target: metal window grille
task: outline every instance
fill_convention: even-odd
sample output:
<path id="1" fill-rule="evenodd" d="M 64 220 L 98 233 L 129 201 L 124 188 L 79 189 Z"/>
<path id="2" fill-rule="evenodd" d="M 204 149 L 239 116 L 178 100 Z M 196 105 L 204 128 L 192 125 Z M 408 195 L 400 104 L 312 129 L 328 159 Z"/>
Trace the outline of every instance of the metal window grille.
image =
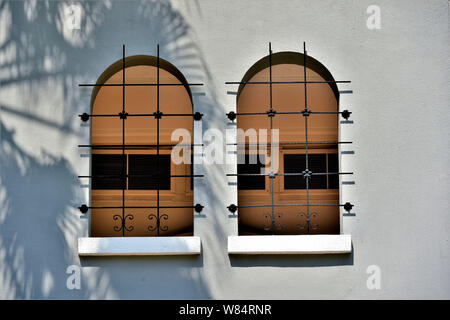
<path id="1" fill-rule="evenodd" d="M 342 204 L 315 204 L 310 202 L 309 190 L 312 177 L 323 175 L 344 175 L 353 174 L 353 172 L 313 172 L 309 166 L 308 151 L 308 146 L 315 144 L 330 144 L 335 145 L 353 143 L 346 141 L 324 142 L 314 142 L 308 141 L 308 120 L 309 116 L 318 116 L 326 114 L 339 114 L 347 121 L 352 112 L 347 110 L 339 111 L 339 107 L 337 112 L 327 112 L 313 111 L 308 107 L 307 93 L 308 85 L 313 84 L 344 83 L 351 83 L 351 81 L 308 81 L 306 73 L 307 67 L 307 55 L 305 42 L 303 42 L 303 81 L 272 81 L 272 52 L 271 43 L 269 43 L 269 81 L 250 81 L 226 82 L 226 84 L 233 85 L 265 85 L 269 84 L 270 95 L 269 96 L 269 110 L 263 112 L 237 113 L 232 111 L 226 114 L 230 121 L 234 121 L 239 116 L 267 116 L 270 122 L 271 138 L 271 143 L 273 143 L 272 135 L 273 123 L 273 117 L 281 115 L 300 115 L 304 117 L 305 123 L 305 141 L 278 143 L 278 145 L 305 145 L 305 168 L 302 172 L 278 173 L 273 171 L 273 155 L 271 152 L 271 166 L 268 174 L 256 173 L 239 173 L 227 174 L 227 176 L 269 176 L 271 183 L 271 204 L 239 205 L 232 204 L 227 207 L 230 212 L 234 214 L 239 208 L 264 207 L 271 208 L 271 222 L 270 231 L 275 234 L 275 224 L 277 216 L 274 211 L 274 207 L 291 207 L 293 206 L 306 207 L 306 227 L 308 234 L 311 227 L 311 222 L 310 207 L 342 207 L 349 213 L 354 205 L 349 202 Z M 306 204 L 276 204 L 274 200 L 274 179 L 282 176 L 301 176 L 305 179 L 306 187 Z M 286 84 L 304 84 L 304 109 L 294 112 L 285 112 L 273 109 L 272 96 L 272 88 L 273 84 L 281 85 Z"/>
<path id="2" fill-rule="evenodd" d="M 127 231 L 130 232 L 134 229 L 132 225 L 127 225 L 127 220 L 133 220 L 135 216 L 131 213 L 125 213 L 125 209 L 156 209 L 156 214 L 151 213 L 147 216 L 150 223 L 147 229 L 150 231 L 156 231 L 158 236 L 161 231 L 168 231 L 168 226 L 161 225 L 161 220 L 168 220 L 168 215 L 159 211 L 163 209 L 192 208 L 198 213 L 205 207 L 199 203 L 192 206 L 160 206 L 160 182 L 162 173 L 160 171 L 160 147 L 172 147 L 176 144 L 160 144 L 160 120 L 164 117 L 192 117 L 196 121 L 201 120 L 203 116 L 200 112 L 196 112 L 183 114 L 169 113 L 164 113 L 160 111 L 160 89 L 169 86 L 202 86 L 202 83 L 160 83 L 160 52 L 158 43 L 157 48 L 157 74 L 156 83 L 126 83 L 125 76 L 126 63 L 125 54 L 125 45 L 122 46 L 122 84 L 79 84 L 80 87 L 114 86 L 118 86 L 122 87 L 122 111 L 117 114 L 92 114 L 84 113 L 79 116 L 83 122 L 87 122 L 91 117 L 119 117 L 122 121 L 122 145 L 79 145 L 80 148 L 85 148 L 107 150 L 122 150 L 122 161 L 120 178 L 122 181 L 122 206 L 89 206 L 85 204 L 81 205 L 79 209 L 83 214 L 87 213 L 89 209 L 102 209 L 106 210 L 115 209 L 122 209 L 121 215 L 117 214 L 113 216 L 113 220 L 121 222 L 118 226 L 114 226 L 114 230 L 121 233 L 123 237 Z M 152 189 L 156 189 L 156 206 L 125 206 L 125 193 L 127 181 L 132 175 L 126 173 L 126 158 L 125 149 L 141 149 L 150 147 L 156 147 L 156 174 L 145 174 L 133 175 L 141 178 L 152 177 L 156 177 L 156 188 L 153 185 Z M 156 112 L 145 114 L 132 114 L 127 112 L 125 102 L 126 86 L 156 86 Z M 130 117 L 147 117 L 156 122 L 157 139 L 156 144 L 137 144 L 129 145 L 125 144 L 125 128 L 126 120 Z M 203 175 L 194 175 L 192 169 L 189 175 L 177 175 L 169 174 L 169 178 L 191 178 L 203 177 Z M 92 175 L 85 175 L 77 177 L 91 179 L 96 177 Z M 102 177 L 117 179 L 117 175 L 102 175 Z M 193 143 L 190 144 L 183 144 L 183 146 L 190 147 L 192 154 L 194 145 Z"/>

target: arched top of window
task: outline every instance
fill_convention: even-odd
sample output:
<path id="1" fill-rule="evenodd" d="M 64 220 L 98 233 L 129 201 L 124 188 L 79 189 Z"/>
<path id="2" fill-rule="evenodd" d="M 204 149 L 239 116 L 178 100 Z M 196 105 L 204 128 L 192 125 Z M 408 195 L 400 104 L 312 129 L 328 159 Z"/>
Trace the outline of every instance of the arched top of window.
<path id="1" fill-rule="evenodd" d="M 331 72 L 319 61 L 308 55 L 307 58 L 306 67 L 319 75 L 322 79 L 322 81 L 330 81 L 329 85 L 333 92 L 337 101 L 339 101 L 339 91 Z M 303 67 L 304 55 L 299 52 L 285 51 L 281 52 L 273 53 L 271 58 L 272 60 L 272 67 L 278 65 L 284 64 L 297 65 Z M 238 89 L 237 100 L 239 100 L 240 95 L 245 86 L 244 82 L 248 82 L 264 69 L 268 69 L 270 64 L 269 55 L 262 58 L 250 67 L 250 68 L 245 74 L 241 82 L 243 82 Z M 303 72 L 299 75 L 303 77 Z M 313 80 L 312 78 L 307 80 Z"/>
<path id="2" fill-rule="evenodd" d="M 125 142 L 137 144 L 156 144 L 157 138 L 157 124 L 154 117 L 143 116 L 151 114 L 157 111 L 157 106 L 159 102 L 159 110 L 164 114 L 192 114 L 193 110 L 192 94 L 186 79 L 176 67 L 164 59 L 159 58 L 159 66 L 157 57 L 142 55 L 125 57 L 125 84 L 130 84 L 123 89 L 123 60 L 118 60 L 107 68 L 98 79 L 92 93 L 91 100 L 91 114 L 94 115 L 92 122 L 91 140 L 92 144 L 122 144 L 122 120 L 118 117 L 102 117 L 102 115 L 117 115 L 122 112 L 123 104 L 123 91 L 125 91 L 125 112 L 133 116 L 128 117 L 125 127 Z M 184 128 L 192 133 L 193 117 L 173 117 L 162 117 L 159 132 L 160 144 L 171 144 L 171 133 L 178 128 Z M 157 88 L 158 76 L 160 85 L 159 90 Z"/>
<path id="3" fill-rule="evenodd" d="M 192 94 L 189 86 L 187 81 L 184 76 L 179 69 L 172 64 L 166 60 L 159 58 L 159 65 L 160 71 L 163 70 L 170 74 L 181 83 L 183 84 L 190 98 L 191 104 L 193 104 L 192 99 Z M 132 56 L 125 57 L 125 69 L 132 67 L 139 66 L 147 66 L 154 67 L 156 72 L 158 62 L 158 58 L 154 56 L 144 55 L 136 55 Z M 96 85 L 105 84 L 112 78 L 116 75 L 121 73 L 123 66 L 123 60 L 119 59 L 108 67 L 99 77 L 96 82 Z M 92 91 L 90 103 L 91 107 L 91 112 L 95 100 L 102 86 L 95 86 Z M 154 81 L 156 84 L 156 75 Z"/>
<path id="4" fill-rule="evenodd" d="M 254 114 L 268 111 L 271 103 L 278 115 L 273 118 L 273 128 L 281 130 L 279 138 L 281 142 L 287 142 L 306 141 L 304 117 L 300 114 L 296 114 L 305 108 L 304 69 L 304 54 L 296 52 L 280 52 L 272 54 L 271 63 L 272 67 L 270 67 L 270 57 L 266 56 L 254 64 L 245 74 L 238 89 L 237 104 L 237 112 L 244 114 Z M 310 117 L 308 121 L 310 141 L 338 141 L 338 121 L 339 92 L 333 77 L 326 67 L 314 58 L 307 56 L 306 63 L 306 77 L 308 82 L 307 91 L 307 109 L 316 112 L 326 113 L 319 116 L 315 115 Z M 270 123 L 265 116 L 244 116 L 237 119 L 237 127 L 244 130 L 253 129 L 270 129 Z M 272 77 L 272 90 L 269 85 L 270 73 Z"/>

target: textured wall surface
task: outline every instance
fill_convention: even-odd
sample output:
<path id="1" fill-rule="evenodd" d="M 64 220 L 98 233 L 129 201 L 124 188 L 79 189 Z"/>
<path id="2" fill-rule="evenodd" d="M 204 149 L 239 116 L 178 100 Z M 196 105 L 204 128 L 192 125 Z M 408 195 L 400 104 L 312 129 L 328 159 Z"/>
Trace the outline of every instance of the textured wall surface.
<path id="1" fill-rule="evenodd" d="M 0 298 L 138 298 L 280 298 L 284 299 L 341 298 L 450 298 L 450 196 L 449 165 L 450 161 L 449 62 L 449 1 L 255 1 L 105 1 L 83 2 L 80 31 L 68 31 L 62 18 L 63 1 L 0 1 L 0 105 L 1 147 L 0 214 Z M 79 83 L 95 81 L 105 68 L 121 57 L 122 43 L 127 45 L 127 55 L 142 54 L 156 55 L 156 43 L 161 44 L 161 56 L 176 65 L 190 82 L 204 82 L 205 86 L 194 90 L 195 109 L 205 114 L 202 129 L 216 128 L 223 131 L 228 127 L 225 113 L 234 109 L 237 87 L 225 85 L 225 81 L 239 81 L 251 65 L 267 54 L 270 40 L 274 51 L 301 51 L 303 40 L 307 43 L 308 53 L 326 66 L 337 80 L 352 80 L 351 84 L 341 84 L 341 106 L 352 111 L 352 123 L 340 124 L 341 139 L 355 142 L 342 147 L 341 170 L 356 172 L 341 188 L 341 199 L 354 203 L 353 215 L 343 217 L 342 232 L 353 236 L 353 254 L 348 256 L 277 256 L 231 257 L 226 252 L 226 236 L 236 233 L 236 218 L 230 217 L 226 206 L 236 201 L 235 187 L 225 175 L 233 169 L 225 165 L 209 165 L 199 169 L 207 175 L 196 184 L 196 201 L 206 205 L 202 215 L 195 218 L 195 234 L 202 238 L 202 255 L 193 257 L 78 258 L 77 237 L 88 235 L 88 220 L 75 208 L 88 199 L 88 184 L 76 177 L 89 171 L 89 156 L 76 145 L 89 142 L 89 128 L 76 116 L 89 110 L 90 89 L 77 87 Z M 81 266 L 81 290 L 68 290 L 66 268 L 70 265 Z M 381 290 L 368 290 L 366 269 L 375 264 L 381 269 Z M 374 3 L 381 9 L 381 29 L 367 29 L 367 8 Z"/>

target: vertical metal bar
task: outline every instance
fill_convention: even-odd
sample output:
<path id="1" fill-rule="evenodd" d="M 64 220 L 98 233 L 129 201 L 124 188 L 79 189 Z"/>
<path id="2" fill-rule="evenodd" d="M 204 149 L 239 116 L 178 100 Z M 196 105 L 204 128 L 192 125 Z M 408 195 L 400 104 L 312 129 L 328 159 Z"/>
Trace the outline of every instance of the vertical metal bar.
<path id="1" fill-rule="evenodd" d="M 125 118 L 123 115 L 122 120 L 122 236 L 125 236 L 125 196 L 126 180 L 125 176 L 126 172 L 125 163 Z M 125 57 L 125 46 L 123 43 L 122 62 L 122 93 L 123 97 L 122 102 L 122 113 L 125 114 Z"/>
<path id="2" fill-rule="evenodd" d="M 329 172 L 329 153 L 326 153 L 325 162 L 325 170 L 328 174 Z M 330 175 L 326 175 L 326 188 L 329 189 L 329 181 Z M 339 173 L 339 170 L 338 171 Z"/>
<path id="3" fill-rule="evenodd" d="M 307 87 L 306 64 L 306 46 L 304 41 L 303 44 L 303 55 L 304 53 L 303 59 L 304 69 L 303 67 L 304 75 L 304 94 L 305 98 L 304 103 L 304 111 L 308 113 L 307 94 Z M 309 169 L 308 162 L 308 117 L 307 115 L 303 118 L 305 118 L 305 159 L 306 163 L 305 166 L 307 172 Z M 310 222 L 309 201 L 309 179 L 310 177 L 308 173 L 306 176 L 306 195 L 307 207 L 306 205 L 307 213 L 307 232 L 309 233 Z"/>
<path id="4" fill-rule="evenodd" d="M 270 81 L 269 79 L 270 87 L 270 111 L 273 111 L 272 96 L 272 53 L 271 44 L 269 41 L 269 73 Z"/>
<path id="5" fill-rule="evenodd" d="M 270 177 L 271 181 L 271 201 L 272 205 L 271 210 L 271 220 L 272 234 L 276 233 L 275 232 L 275 223 L 274 202 L 274 177 Z M 274 111 L 273 110 L 272 93 L 272 53 L 271 44 L 269 41 L 269 66 L 270 88 L 270 112 Z M 270 130 L 271 144 L 273 141 L 273 115 L 269 115 L 270 123 Z M 271 174 L 273 174 L 273 156 L 272 151 L 270 156 L 271 168 Z"/>
<path id="6" fill-rule="evenodd" d="M 160 210 L 160 179 L 159 164 L 160 158 L 159 160 L 160 149 L 159 151 L 160 143 L 160 115 L 159 117 L 160 109 L 159 101 L 160 99 L 159 95 L 160 79 L 159 71 L 160 65 L 160 59 L 159 44 L 157 44 L 157 114 L 158 114 L 156 118 L 157 122 L 157 220 L 156 218 L 157 224 L 157 233 L 158 237 L 159 235 Z"/>

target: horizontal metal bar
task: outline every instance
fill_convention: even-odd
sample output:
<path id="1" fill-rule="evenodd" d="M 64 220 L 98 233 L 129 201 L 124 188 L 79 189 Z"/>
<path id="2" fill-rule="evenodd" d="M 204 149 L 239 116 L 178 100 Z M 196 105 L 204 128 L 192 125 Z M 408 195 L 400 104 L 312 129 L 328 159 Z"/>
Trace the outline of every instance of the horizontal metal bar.
<path id="1" fill-rule="evenodd" d="M 234 113 L 234 115 L 239 116 L 245 116 L 260 115 L 264 115 L 268 116 L 268 112 L 255 112 L 253 113 Z M 285 112 L 279 112 L 274 110 L 273 113 L 273 115 L 286 115 L 299 114 L 303 114 L 305 113 L 301 111 Z M 308 111 L 308 114 L 340 114 L 344 113 L 342 111 L 330 112 L 324 112 L 312 111 Z"/>
<path id="2" fill-rule="evenodd" d="M 144 209 L 148 208 L 152 209 L 150 208 L 158 209 L 158 215 L 159 213 L 159 209 L 162 208 L 175 208 L 173 209 L 182 208 L 192 208 L 198 213 L 199 213 L 203 210 L 204 206 L 198 203 L 193 206 L 160 206 L 159 203 L 159 199 L 158 201 L 158 205 L 156 206 L 110 206 L 112 207 L 96 206 L 90 207 L 85 204 L 84 204 L 77 208 L 84 214 L 90 209 L 122 209 L 122 210 L 130 208 L 133 209 L 133 208 L 138 209 L 144 208 Z"/>
<path id="3" fill-rule="evenodd" d="M 175 208 L 173 209 L 182 208 L 195 208 L 195 206 L 95 206 L 93 207 L 87 206 L 88 209 L 134 209 L 152 209 L 161 208 L 166 209 Z"/>
<path id="4" fill-rule="evenodd" d="M 266 115 L 267 117 L 267 112 L 256 112 L 252 113 L 234 113 L 234 115 L 250 116 L 251 115 Z"/>
<path id="5" fill-rule="evenodd" d="M 355 173 L 351 172 L 328 172 L 326 173 L 311 173 L 311 175 L 340 175 L 352 175 Z M 284 175 L 288 175 L 290 174 L 286 174 Z"/>
<path id="6" fill-rule="evenodd" d="M 311 206 L 316 207 L 342 207 L 346 204 L 272 204 L 269 204 L 265 205 L 239 205 L 235 207 L 238 208 L 244 208 L 263 207 L 290 207 L 295 206 L 308 207 L 306 206 L 313 207 Z"/>
<path id="7" fill-rule="evenodd" d="M 174 114 L 162 113 L 162 112 L 159 114 L 161 118 L 164 117 L 176 117 L 174 116 L 181 117 L 193 117 L 197 115 L 188 113 L 184 114 Z M 127 117 L 155 117 L 155 114 L 153 113 L 151 114 L 127 114 Z M 94 117 L 97 115 L 91 115 Z"/>
<path id="8" fill-rule="evenodd" d="M 351 83 L 351 81 L 249 81 L 245 82 L 241 81 L 233 81 L 229 82 L 225 82 L 225 84 L 300 84 L 309 83 L 313 84 L 326 83 Z"/>
<path id="9" fill-rule="evenodd" d="M 127 177 L 150 177 L 159 176 L 156 174 L 143 175 L 135 174 L 130 175 L 128 174 L 123 176 L 121 175 L 82 175 L 77 177 L 80 178 L 123 178 L 124 176 Z M 164 177 L 176 178 L 185 177 L 183 178 L 190 177 L 204 177 L 204 175 L 160 175 Z"/>
<path id="10" fill-rule="evenodd" d="M 92 117 L 118 117 L 122 116 L 118 113 L 116 114 L 86 114 L 87 116 Z M 162 117 L 167 116 L 182 116 L 191 117 L 198 116 L 194 113 L 180 114 L 176 114 L 160 113 L 161 118 Z M 151 114 L 127 114 L 126 117 L 155 117 L 155 114 L 153 113 Z M 83 115 L 77 115 L 80 117 L 85 116 Z"/>
<path id="11" fill-rule="evenodd" d="M 226 174 L 226 176 L 303 176 L 306 174 L 302 173 L 275 173 L 272 175 L 273 174 L 249 173 L 242 173 L 240 174 L 238 173 L 234 174 Z M 353 172 L 334 172 L 330 173 L 310 173 L 310 175 L 340 175 L 353 174 Z"/>
<path id="12" fill-rule="evenodd" d="M 335 141 L 331 142 L 289 142 L 273 143 L 274 146 L 275 145 L 300 145 L 309 144 L 307 145 L 314 144 L 320 145 L 335 144 L 352 144 L 352 142 L 350 141 Z M 239 145 L 237 146 L 244 145 L 250 145 L 248 146 L 255 145 L 260 145 L 263 143 L 227 143 L 227 145 Z M 272 143 L 268 142 L 265 144 L 270 145 L 272 145 Z"/>
<path id="13" fill-rule="evenodd" d="M 153 147 L 157 147 L 158 145 L 154 144 L 144 145 L 146 144 L 138 145 L 130 145 L 124 144 L 126 145 L 78 145 L 78 147 L 83 148 L 105 149 L 110 149 L 108 148 L 114 149 L 118 148 L 122 149 L 123 147 L 128 148 L 143 148 L 148 147 L 146 148 Z M 159 148 L 160 147 L 166 147 L 183 146 L 188 147 L 188 146 L 192 147 L 197 146 L 204 146 L 204 144 L 159 144 Z"/>
<path id="14" fill-rule="evenodd" d="M 344 112 L 340 111 L 332 112 L 330 110 L 330 112 L 314 111 L 309 111 L 310 114 L 341 114 Z"/>
<path id="15" fill-rule="evenodd" d="M 205 84 L 201 83 L 184 83 L 186 84 L 180 83 L 129 83 L 124 83 L 126 84 L 120 83 L 111 83 L 107 84 L 79 84 L 80 87 L 108 87 L 108 86 L 112 87 L 133 86 L 186 86 L 184 85 L 193 86 L 202 86 Z"/>

